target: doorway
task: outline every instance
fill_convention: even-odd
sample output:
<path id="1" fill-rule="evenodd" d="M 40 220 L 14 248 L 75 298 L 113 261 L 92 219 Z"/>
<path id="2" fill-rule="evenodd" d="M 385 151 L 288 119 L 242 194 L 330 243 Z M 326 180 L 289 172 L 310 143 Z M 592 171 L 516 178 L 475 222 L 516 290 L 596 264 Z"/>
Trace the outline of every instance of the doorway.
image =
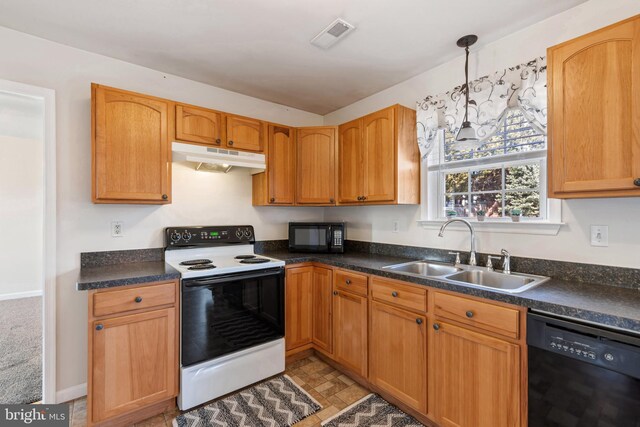
<path id="1" fill-rule="evenodd" d="M 54 94 L 52 90 L 0 80 L 0 190 L 0 222 L 3 236 L 0 248 L 0 404 L 55 403 L 55 161 Z"/>

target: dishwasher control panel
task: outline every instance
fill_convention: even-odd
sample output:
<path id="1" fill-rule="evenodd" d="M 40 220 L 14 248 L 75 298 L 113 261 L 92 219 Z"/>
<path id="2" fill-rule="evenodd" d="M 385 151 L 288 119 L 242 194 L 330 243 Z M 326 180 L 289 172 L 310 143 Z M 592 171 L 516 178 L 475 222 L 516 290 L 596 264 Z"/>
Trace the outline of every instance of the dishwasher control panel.
<path id="1" fill-rule="evenodd" d="M 597 348 L 588 345 L 578 341 L 569 340 L 557 335 L 548 336 L 547 344 L 549 349 L 593 360 L 597 360 Z"/>

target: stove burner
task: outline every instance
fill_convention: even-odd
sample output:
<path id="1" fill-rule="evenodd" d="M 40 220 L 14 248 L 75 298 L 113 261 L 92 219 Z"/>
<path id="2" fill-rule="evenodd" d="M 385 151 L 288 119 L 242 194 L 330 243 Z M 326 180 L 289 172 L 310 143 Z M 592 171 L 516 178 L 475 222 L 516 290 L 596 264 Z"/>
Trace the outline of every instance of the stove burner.
<path id="1" fill-rule="evenodd" d="M 246 259 L 252 259 L 256 258 L 256 256 L 251 254 L 249 255 L 241 255 L 235 256 L 235 259 L 243 260 Z"/>
<path id="2" fill-rule="evenodd" d="M 209 259 L 195 259 L 193 260 L 189 260 L 181 262 L 180 261 L 180 265 L 187 266 L 196 266 L 210 264 L 213 262 Z"/>
<path id="3" fill-rule="evenodd" d="M 255 258 L 243 259 L 239 262 L 241 263 L 246 264 L 257 264 L 270 262 L 270 260 L 265 258 L 257 258 L 253 257 Z"/>
<path id="4" fill-rule="evenodd" d="M 188 270 L 205 270 L 212 269 L 216 268 L 216 266 L 210 263 L 206 263 L 208 264 L 200 264 L 189 267 Z"/>

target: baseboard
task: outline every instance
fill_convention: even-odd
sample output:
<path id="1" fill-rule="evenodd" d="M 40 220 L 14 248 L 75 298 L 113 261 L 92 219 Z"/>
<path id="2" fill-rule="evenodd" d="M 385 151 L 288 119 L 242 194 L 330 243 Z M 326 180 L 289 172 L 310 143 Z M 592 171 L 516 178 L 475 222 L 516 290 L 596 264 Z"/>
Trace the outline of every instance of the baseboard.
<path id="1" fill-rule="evenodd" d="M 13 293 L 1 295 L 0 296 L 0 301 L 4 300 L 8 300 L 24 298 L 39 296 L 43 296 L 43 291 L 41 290 L 34 290 L 36 291 L 32 291 Z"/>
<path id="2" fill-rule="evenodd" d="M 87 393 L 87 383 L 77 385 L 62 390 L 58 390 L 56 394 L 56 403 L 62 403 L 77 399 L 86 395 Z"/>

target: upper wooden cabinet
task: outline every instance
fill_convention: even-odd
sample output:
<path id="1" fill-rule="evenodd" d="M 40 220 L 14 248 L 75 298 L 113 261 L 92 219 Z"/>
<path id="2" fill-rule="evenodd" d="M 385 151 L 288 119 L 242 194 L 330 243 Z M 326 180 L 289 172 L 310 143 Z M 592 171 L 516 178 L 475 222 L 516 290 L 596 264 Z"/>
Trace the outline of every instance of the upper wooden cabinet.
<path id="1" fill-rule="evenodd" d="M 574 198 L 640 196 L 640 15 L 558 45 L 548 49 L 549 141 L 548 157 L 549 195 L 555 198 Z"/>
<path id="2" fill-rule="evenodd" d="M 338 161 L 338 204 L 418 204 L 420 200 L 420 160 L 416 137 L 416 111 L 399 105 L 395 105 L 339 126 Z"/>
<path id="3" fill-rule="evenodd" d="M 258 152 L 263 151 L 264 126 L 264 122 L 255 119 L 233 115 L 226 115 L 226 139 L 225 146 L 231 149 L 251 151 Z"/>
<path id="4" fill-rule="evenodd" d="M 202 108 L 179 104 L 176 107 L 176 139 L 183 141 L 216 146 L 220 146 L 223 138 L 222 113 Z"/>
<path id="5" fill-rule="evenodd" d="M 171 121 L 169 119 L 170 101 L 92 84 L 92 198 L 95 203 L 131 203 L 154 204 L 170 203 L 171 198 L 169 137 Z"/>
<path id="6" fill-rule="evenodd" d="M 295 154 L 296 130 L 290 127 L 268 124 L 266 157 L 267 167 L 265 172 L 253 175 L 253 206 L 274 205 L 294 205 L 295 199 L 296 163 Z"/>
<path id="7" fill-rule="evenodd" d="M 335 175 L 336 127 L 313 127 L 311 128 L 298 128 L 296 148 L 297 156 L 296 169 L 297 173 L 296 192 L 296 203 L 303 205 L 335 205 Z"/>

